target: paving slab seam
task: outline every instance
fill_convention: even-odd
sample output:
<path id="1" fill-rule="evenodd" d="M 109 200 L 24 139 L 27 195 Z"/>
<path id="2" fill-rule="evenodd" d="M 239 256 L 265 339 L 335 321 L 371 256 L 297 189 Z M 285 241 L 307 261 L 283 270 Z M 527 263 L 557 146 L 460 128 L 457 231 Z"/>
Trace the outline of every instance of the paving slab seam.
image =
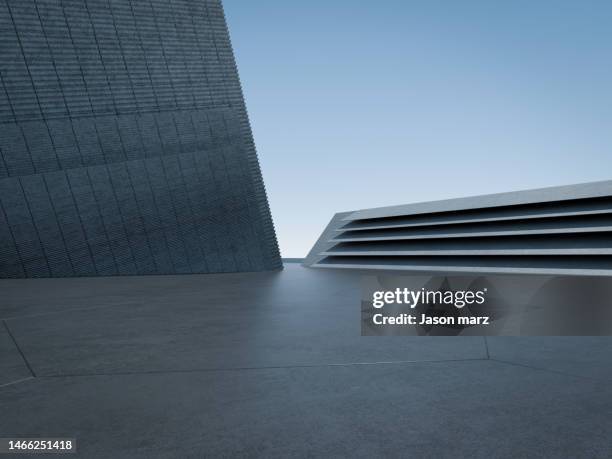
<path id="1" fill-rule="evenodd" d="M 61 378 L 84 377 L 109 376 L 151 375 L 160 374 L 178 374 L 224 372 L 287 369 L 339 367 L 362 366 L 389 365 L 400 365 L 426 363 L 444 363 L 461 362 L 484 361 L 489 360 L 485 358 L 466 358 L 463 359 L 414 360 L 398 361 L 360 362 L 337 363 L 323 364 L 301 365 L 268 366 L 254 367 L 216 368 L 185 369 L 181 370 L 161 370 L 114 372 L 102 372 L 63 374 L 50 374 L 37 376 L 37 378 Z"/>
<path id="2" fill-rule="evenodd" d="M 38 378 L 31 376 L 24 378 L 13 381 L 6 383 L 0 384 L 0 388 L 2 388 L 14 385 L 28 381 L 38 379 Z"/>
<path id="3" fill-rule="evenodd" d="M 52 311 L 21 315 L 2 317 L 0 320 L 4 321 L 15 320 L 20 320 L 26 318 L 30 318 L 37 317 L 60 314 L 73 312 L 86 311 L 108 308 L 126 306 L 138 305 L 142 305 L 142 303 L 134 302 L 128 302 L 124 303 L 118 303 L 87 307 L 66 309 L 58 311 Z"/>
<path id="4" fill-rule="evenodd" d="M 488 343 L 487 336 L 483 336 L 484 343 L 486 354 L 486 358 L 489 359 L 490 359 L 490 355 Z"/>
<path id="5" fill-rule="evenodd" d="M 2 322 L 8 334 L 20 355 L 24 363 L 28 369 L 31 374 L 32 377 L 36 378 L 36 374 L 27 359 L 23 351 L 20 347 L 14 336 L 11 331 L 6 321 L 2 319 Z"/>
<path id="6" fill-rule="evenodd" d="M 610 379 L 604 378 L 598 378 L 579 374 L 569 373 L 561 371 L 544 368 L 532 365 L 525 364 L 517 362 L 510 361 L 498 359 L 494 357 L 489 359 L 492 362 L 498 363 L 504 365 L 516 366 L 533 370 L 546 372 L 564 376 L 578 378 L 596 382 L 610 381 Z"/>

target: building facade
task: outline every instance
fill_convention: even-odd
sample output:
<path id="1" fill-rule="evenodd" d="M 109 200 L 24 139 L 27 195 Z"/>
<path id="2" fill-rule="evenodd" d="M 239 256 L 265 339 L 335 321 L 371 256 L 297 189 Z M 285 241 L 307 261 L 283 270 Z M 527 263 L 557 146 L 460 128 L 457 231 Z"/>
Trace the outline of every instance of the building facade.
<path id="1" fill-rule="evenodd" d="M 612 181 L 597 182 L 395 206 L 339 213 L 334 216 L 303 263 L 308 267 L 430 273 L 478 273 L 607 276 L 612 275 Z"/>
<path id="2" fill-rule="evenodd" d="M 0 278 L 233 272 L 271 270 L 282 266 L 221 1 L 211 0 L 0 0 Z"/>

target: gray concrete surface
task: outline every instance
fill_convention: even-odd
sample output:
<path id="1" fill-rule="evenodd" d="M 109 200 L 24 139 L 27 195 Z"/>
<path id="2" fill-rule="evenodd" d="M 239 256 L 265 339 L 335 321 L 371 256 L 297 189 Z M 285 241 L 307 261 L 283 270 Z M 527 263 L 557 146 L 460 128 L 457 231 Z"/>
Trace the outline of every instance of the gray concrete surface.
<path id="1" fill-rule="evenodd" d="M 346 222 L 355 220 L 431 213 L 470 209 L 477 209 L 490 207 L 509 206 L 534 203 L 542 203 L 569 200 L 606 197 L 612 195 L 612 180 L 601 181 L 534 189 L 508 192 L 449 199 L 359 210 L 349 213 L 342 219 Z"/>
<path id="2" fill-rule="evenodd" d="M 107 458 L 194 457 L 494 457 L 607 458 L 611 456 L 612 396 L 610 361 L 612 342 L 611 338 L 421 338 L 360 336 L 359 280 L 358 273 L 308 269 L 288 262 L 283 272 L 121 278 L 0 280 L 0 315 L 6 327 L 0 330 L 0 436 L 65 436 L 78 438 L 79 457 Z"/>
<path id="3" fill-rule="evenodd" d="M 0 387 L 6 384 L 10 384 L 16 381 L 22 381 L 33 376 L 25 363 L 24 358 L 15 344 L 14 340 L 4 322 L 0 325 Z"/>

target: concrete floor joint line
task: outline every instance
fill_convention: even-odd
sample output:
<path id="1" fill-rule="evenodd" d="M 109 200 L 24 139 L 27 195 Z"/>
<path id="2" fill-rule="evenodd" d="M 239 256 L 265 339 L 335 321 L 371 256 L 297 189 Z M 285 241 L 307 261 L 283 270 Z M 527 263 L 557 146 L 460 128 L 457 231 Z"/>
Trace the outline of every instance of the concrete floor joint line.
<path id="1" fill-rule="evenodd" d="M 426 363 L 442 363 L 463 362 L 484 361 L 489 360 L 484 358 L 466 358 L 462 359 L 417 360 L 401 361 L 360 362 L 320 364 L 304 365 L 269 366 L 253 367 L 219 368 L 208 368 L 176 370 L 157 370 L 126 372 L 101 372 L 66 374 L 51 374 L 36 376 L 40 379 L 49 378 L 70 378 L 85 377 L 108 376 L 124 376 L 143 375 L 166 374 L 205 373 L 221 372 L 244 371 L 271 370 L 276 370 L 306 368 L 345 367 L 357 366 L 400 365 Z"/>
<path id="2" fill-rule="evenodd" d="M 60 310 L 54 311 L 49 311 L 31 314 L 20 315 L 4 317 L 0 319 L 4 322 L 11 320 L 17 320 L 40 317 L 52 315 L 67 314 L 67 313 L 76 312 L 95 310 L 100 309 L 130 306 L 135 303 L 127 302 L 126 303 L 122 303 L 106 304 L 88 307 L 74 308 Z"/>
<path id="3" fill-rule="evenodd" d="M 490 355 L 488 343 L 487 336 L 483 336 L 484 344 L 485 345 L 486 357 L 488 359 L 490 359 Z"/>
<path id="4" fill-rule="evenodd" d="M 28 377 L 20 379 L 6 383 L 2 384 L 0 384 L 0 388 L 2 388 L 18 384 L 24 382 L 37 379 L 39 379 L 35 377 L 32 376 Z"/>
<path id="5" fill-rule="evenodd" d="M 36 374 L 27 359 L 23 351 L 20 347 L 10 329 L 6 321 L 2 319 L 2 322 L 8 334 L 20 355 L 24 363 L 33 377 L 36 378 Z"/>
<path id="6" fill-rule="evenodd" d="M 556 370 L 549 369 L 521 363 L 497 359 L 498 358 L 490 358 L 489 361 L 505 365 L 516 366 L 533 370 L 545 372 L 564 376 L 584 379 L 597 382 L 606 381 L 606 379 L 595 378 L 578 374 L 569 373 Z"/>

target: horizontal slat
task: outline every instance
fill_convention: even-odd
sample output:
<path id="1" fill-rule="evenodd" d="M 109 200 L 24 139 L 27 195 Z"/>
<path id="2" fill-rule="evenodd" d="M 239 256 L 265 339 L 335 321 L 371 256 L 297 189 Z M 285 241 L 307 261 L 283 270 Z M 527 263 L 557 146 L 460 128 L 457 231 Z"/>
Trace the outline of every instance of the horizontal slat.
<path id="1" fill-rule="evenodd" d="M 565 255 L 590 254 L 595 255 L 612 254 L 612 233 L 580 234 L 550 236 L 545 235 L 514 237 L 448 238 L 420 240 L 351 242 L 339 243 L 328 249 L 323 255 L 377 256 L 382 255 L 398 256 L 405 255 L 415 256 L 426 255 L 487 255 L 491 254 L 508 255 L 514 254 L 529 255 Z"/>
<path id="2" fill-rule="evenodd" d="M 480 222 L 506 221 L 551 218 L 557 218 L 579 216 L 612 214 L 612 197 L 597 198 L 524 205 L 495 208 L 461 210 L 426 214 L 399 216 L 351 221 L 336 230 L 341 231 L 353 230 L 353 231 L 386 229 L 419 226 L 445 225 Z"/>
<path id="3" fill-rule="evenodd" d="M 467 250 L 455 249 L 457 250 L 444 250 L 440 249 L 424 250 L 396 250 L 392 251 L 386 250 L 358 250 L 354 251 L 344 250 L 330 250 L 321 254 L 323 256 L 334 256 L 338 255 L 347 256 L 471 256 L 500 255 L 504 256 L 509 255 L 519 255 L 523 256 L 532 255 L 554 255 L 558 256 L 571 255 L 612 255 L 612 249 L 529 249 L 520 248 L 503 250 L 493 248 L 489 249 Z"/>
<path id="4" fill-rule="evenodd" d="M 607 276 L 612 275 L 612 256 L 568 256 L 564 257 L 554 256 L 489 256 L 467 257 L 356 257 L 330 256 L 322 259 L 311 266 L 319 268 L 395 270 L 419 272 L 478 273 L 538 274 L 547 275 L 576 275 Z"/>
<path id="5" fill-rule="evenodd" d="M 343 219 L 347 221 L 378 218 L 385 217 L 424 214 L 472 209 L 497 208 L 533 204 L 546 204 L 556 202 L 612 196 L 612 180 L 604 181 L 509 192 L 475 196 L 425 202 L 368 209 L 355 211 Z"/>
<path id="6" fill-rule="evenodd" d="M 520 221 L 493 222 L 460 224 L 437 226 L 426 226 L 414 228 L 392 228 L 380 230 L 345 231 L 332 238 L 330 242 L 382 241 L 443 238 L 486 237 L 549 234 L 596 233 L 612 231 L 612 215 L 588 215 L 588 216 Z"/>

